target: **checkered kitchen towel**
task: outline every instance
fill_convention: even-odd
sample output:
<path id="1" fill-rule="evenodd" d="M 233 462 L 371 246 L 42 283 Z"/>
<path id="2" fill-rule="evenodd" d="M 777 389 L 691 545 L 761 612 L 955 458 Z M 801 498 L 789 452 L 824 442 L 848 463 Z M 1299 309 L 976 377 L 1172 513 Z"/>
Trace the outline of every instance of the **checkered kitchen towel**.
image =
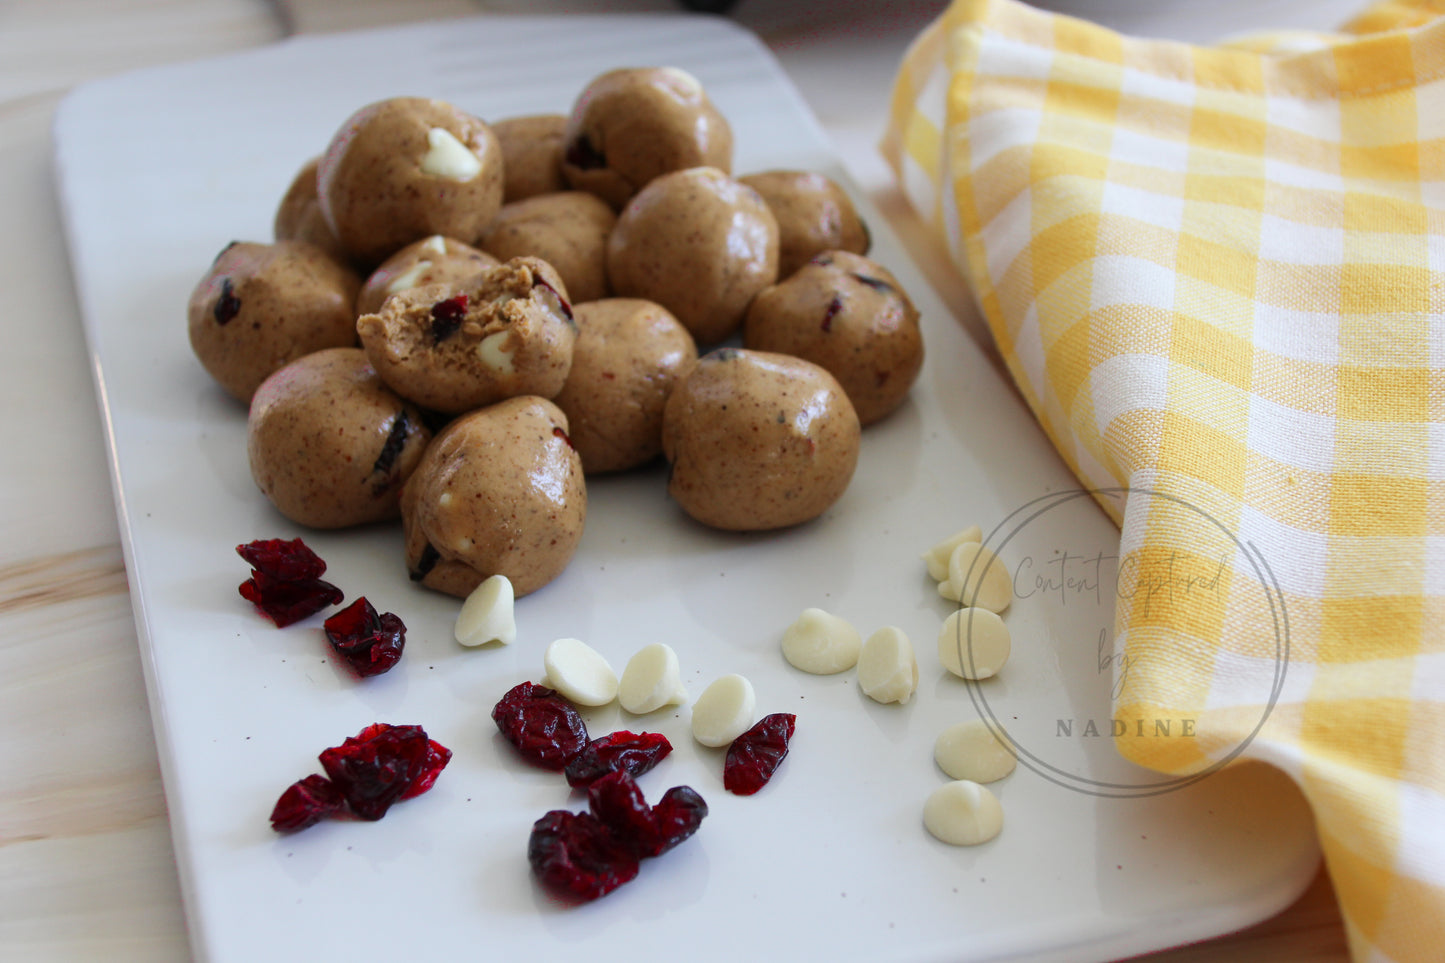
<path id="1" fill-rule="evenodd" d="M 1120 751 L 1138 763 L 1168 773 L 1189 773 L 1239 750 L 1289 771 L 1311 802 L 1356 960 L 1445 960 L 1445 17 L 1445 0 L 1396 0 L 1370 9 L 1338 35 L 1279 37 L 1208 48 L 1134 38 L 1008 0 L 957 0 L 909 51 L 897 81 L 891 125 L 883 145 L 907 196 L 938 228 L 972 286 L 1004 360 L 1047 433 L 1088 488 L 1129 487 L 1122 513 L 1121 582 L 1115 637 L 1132 664 L 1116 695 Z M 1194 736 L 1138 738 L 1135 725 L 1162 718 L 1197 718 Z"/>

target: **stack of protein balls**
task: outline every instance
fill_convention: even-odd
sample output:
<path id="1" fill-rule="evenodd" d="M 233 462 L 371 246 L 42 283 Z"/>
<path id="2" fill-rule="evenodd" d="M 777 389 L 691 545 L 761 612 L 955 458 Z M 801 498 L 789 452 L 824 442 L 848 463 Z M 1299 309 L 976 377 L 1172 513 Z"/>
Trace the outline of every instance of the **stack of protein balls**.
<path id="1" fill-rule="evenodd" d="M 368 105 L 347 120 L 321 157 L 304 166 L 280 204 L 273 244 L 233 243 L 220 254 L 189 300 L 190 343 L 205 369 L 249 407 L 248 446 L 253 479 L 281 513 L 303 526 L 336 528 L 402 516 L 407 566 L 414 580 L 462 597 L 493 573 L 506 575 L 521 596 L 559 575 L 576 550 L 586 514 L 585 474 L 624 471 L 666 455 L 670 493 L 691 516 L 731 531 L 773 529 L 814 519 L 843 494 L 856 466 L 861 428 L 897 408 L 918 374 L 923 352 L 916 311 L 890 272 L 865 257 L 869 236 L 844 191 L 820 173 L 775 170 L 733 179 L 731 130 L 695 78 L 673 67 L 612 70 L 587 85 L 569 115 L 527 116 L 486 123 L 442 101 L 403 97 Z"/>

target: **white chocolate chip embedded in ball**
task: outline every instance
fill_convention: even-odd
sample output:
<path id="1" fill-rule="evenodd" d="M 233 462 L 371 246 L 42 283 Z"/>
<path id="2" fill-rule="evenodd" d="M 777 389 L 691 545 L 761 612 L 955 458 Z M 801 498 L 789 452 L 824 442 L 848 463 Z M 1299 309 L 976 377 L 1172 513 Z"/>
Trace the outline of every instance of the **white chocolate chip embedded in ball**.
<path id="1" fill-rule="evenodd" d="M 794 667 L 809 673 L 824 675 L 837 673 L 851 668 L 857 663 L 862 643 L 861 637 L 857 630 L 845 619 L 817 608 L 807 608 L 784 632 L 781 645 L 784 657 Z"/>
<path id="2" fill-rule="evenodd" d="M 990 783 L 1003 778 L 1014 771 L 1017 759 L 1007 743 L 1001 740 L 983 719 L 975 719 L 948 727 L 936 739 L 934 753 L 935 762 L 950 778 L 981 783 Z"/>
<path id="3" fill-rule="evenodd" d="M 446 128 L 434 127 L 427 131 L 428 149 L 421 162 L 421 170 L 426 174 L 460 182 L 470 181 L 482 170 L 481 159 Z"/>
<path id="4" fill-rule="evenodd" d="M 544 670 L 549 685 L 570 701 L 582 706 L 599 706 L 608 704 L 617 696 L 619 684 L 617 675 L 605 658 L 585 643 L 573 638 L 562 638 L 551 642 L 544 654 Z"/>
<path id="5" fill-rule="evenodd" d="M 942 842 L 962 846 L 981 844 L 995 838 L 1001 830 L 1003 822 L 1002 808 L 996 796 L 988 789 L 972 781 L 958 780 L 944 785 L 931 794 L 924 806 L 923 821 L 928 831 Z"/>
<path id="6" fill-rule="evenodd" d="M 444 256 L 447 254 L 446 243 L 446 239 L 443 235 L 437 234 L 433 234 L 421 243 L 420 248 L 431 252 L 439 256 Z"/>
<path id="7" fill-rule="evenodd" d="M 492 334 L 483 339 L 478 345 L 476 350 L 483 363 L 491 370 L 501 373 L 509 374 L 514 372 L 513 355 L 502 346 L 509 336 L 510 331 L 501 331 Z"/>
<path id="8" fill-rule="evenodd" d="M 913 691 L 918 688 L 918 659 L 913 656 L 913 645 L 902 630 L 891 625 L 886 625 L 869 636 L 858 656 L 858 686 L 869 699 L 883 703 L 896 702 L 902 704 L 913 698 Z"/>
<path id="9" fill-rule="evenodd" d="M 623 709 L 632 714 L 646 714 L 669 705 L 681 704 L 686 701 L 687 693 L 681 681 L 678 658 L 671 647 L 663 643 L 651 643 L 635 653 L 624 668 L 619 685 L 618 697 Z"/>
<path id="10" fill-rule="evenodd" d="M 416 287 L 421 278 L 432 266 L 432 261 L 422 259 L 414 263 L 410 268 L 398 275 L 386 286 L 385 290 L 388 295 L 396 294 L 409 289 Z"/>
<path id="11" fill-rule="evenodd" d="M 494 642 L 510 645 L 516 638 L 513 585 L 506 576 L 498 574 L 486 579 L 469 594 L 459 612 L 454 631 L 456 641 L 467 646 L 476 646 Z"/>
<path id="12" fill-rule="evenodd" d="M 926 563 L 931 578 L 938 583 L 947 580 L 949 559 L 958 545 L 965 543 L 980 543 L 982 538 L 981 528 L 977 525 L 973 525 L 936 544 L 919 557 Z"/>
<path id="13" fill-rule="evenodd" d="M 992 551 L 978 543 L 964 542 L 955 547 L 949 558 L 947 579 L 938 586 L 939 594 L 948 599 L 962 604 L 981 607 L 997 613 L 1004 612 L 1011 603 L 1013 586 L 1007 569 Z"/>
<path id="14" fill-rule="evenodd" d="M 437 504 L 441 508 L 446 508 L 453 502 L 453 496 L 451 492 L 447 491 L 442 493 L 438 498 Z"/>
<path id="15" fill-rule="evenodd" d="M 1011 652 L 1010 635 L 1000 616 L 986 609 L 965 607 L 950 614 L 945 620 L 938 635 L 938 653 L 941 664 L 951 673 L 965 679 L 980 680 L 994 677 L 1007 661 Z"/>
<path id="16" fill-rule="evenodd" d="M 710 684 L 694 702 L 691 723 L 693 738 L 705 747 L 725 747 L 753 725 L 756 700 L 752 684 L 741 675 L 731 674 L 720 677 Z"/>

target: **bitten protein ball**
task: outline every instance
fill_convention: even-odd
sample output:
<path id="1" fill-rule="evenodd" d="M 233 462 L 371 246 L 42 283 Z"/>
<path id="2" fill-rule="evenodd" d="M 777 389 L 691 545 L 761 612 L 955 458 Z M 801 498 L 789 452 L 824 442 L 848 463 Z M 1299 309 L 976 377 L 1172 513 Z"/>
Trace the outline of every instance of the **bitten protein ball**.
<path id="1" fill-rule="evenodd" d="M 566 416 L 550 401 L 530 396 L 514 398 L 457 418 L 434 439 L 405 487 L 402 500 L 406 566 L 413 580 L 440 591 L 464 598 L 486 578 L 500 573 L 509 579 L 518 598 L 543 586 L 562 572 L 574 554 L 585 524 L 586 498 L 581 461 L 568 439 Z"/>
<path id="2" fill-rule="evenodd" d="M 568 416 L 571 437 L 587 474 L 624 470 L 646 463 L 661 454 L 663 409 L 675 383 L 697 360 L 696 348 L 687 330 L 665 309 L 649 300 L 616 298 L 576 304 L 573 310 L 579 330 L 571 370 L 556 403 Z"/>
<path id="3" fill-rule="evenodd" d="M 540 194 L 558 192 L 569 188 L 562 171 L 562 149 L 567 117 L 562 114 L 544 114 L 507 118 L 490 124 L 502 150 L 504 178 L 504 203 L 510 203 Z"/>
<path id="4" fill-rule="evenodd" d="M 829 250 L 840 250 L 865 255 L 871 243 L 866 226 L 857 213 L 848 195 L 838 184 L 820 173 L 792 170 L 773 170 L 738 178 L 740 182 L 758 191 L 778 221 L 780 235 L 779 278 L 786 279 L 816 255 Z"/>
<path id="5" fill-rule="evenodd" d="M 521 256 L 533 256 L 548 262 L 562 278 L 574 303 L 605 298 L 609 292 L 606 271 L 606 253 L 608 240 L 617 216 L 608 205 L 592 194 L 580 191 L 565 191 L 537 196 L 503 206 L 480 239 L 481 245 L 490 253 L 503 260 Z"/>
<path id="6" fill-rule="evenodd" d="M 258 386 L 272 372 L 303 355 L 329 347 L 354 346 L 356 342 L 354 305 L 360 281 L 354 272 L 332 259 L 320 248 L 301 241 L 281 241 L 271 245 L 237 241 L 223 250 L 194 290 L 188 303 L 188 330 L 193 351 L 205 369 L 234 397 L 247 403 Z"/>
<path id="7" fill-rule="evenodd" d="M 674 67 L 617 69 L 598 76 L 584 90 L 575 103 L 565 128 L 562 170 L 572 188 L 593 192 L 618 210 L 653 179 L 669 172 L 704 165 L 730 173 L 733 141 L 730 126 L 712 104 L 698 79 Z"/>
<path id="8" fill-rule="evenodd" d="M 371 104 L 352 115 L 333 138 L 319 164 L 318 183 L 322 211 L 344 249 L 358 262 L 373 266 L 411 242 L 438 234 L 473 243 L 502 204 L 503 178 L 501 150 L 489 126 L 445 101 L 403 96 Z"/>
<path id="9" fill-rule="evenodd" d="M 402 397 L 441 413 L 458 414 L 514 396 L 530 394 L 551 398 L 561 390 L 571 366 L 576 330 L 564 283 L 547 263 L 534 258 L 516 258 L 476 275 L 472 280 L 460 285 L 439 284 L 403 291 L 387 299 L 378 312 L 361 316 L 355 324 L 366 353 L 384 381 Z"/>
<path id="10" fill-rule="evenodd" d="M 270 375 L 255 392 L 249 413 L 247 443 L 250 469 L 257 486 L 283 515 L 299 524 L 317 528 L 338 528 L 398 517 L 402 486 L 419 461 L 431 436 L 418 409 L 403 401 L 385 386 L 359 348 L 332 348 L 306 355 Z"/>
<path id="11" fill-rule="evenodd" d="M 921 369 L 924 351 L 918 312 L 892 273 L 874 260 L 838 250 L 819 255 L 787 279 L 758 293 L 748 310 L 743 333 L 745 347 L 798 356 L 828 369 L 844 388 L 864 426 L 880 420 L 902 404 Z"/>
<path id="12" fill-rule="evenodd" d="M 664 411 L 663 448 L 671 467 L 668 491 L 687 513 L 703 524 L 727 530 L 765 530 L 795 525 L 817 517 L 841 497 L 854 473 L 860 446 L 860 426 L 852 405 L 832 374 L 808 361 L 778 354 L 727 348 L 706 354 L 672 392 Z"/>
<path id="13" fill-rule="evenodd" d="M 667 174 L 655 179 L 628 204 L 619 217 L 608 243 L 607 271 L 615 295 L 648 299 L 663 305 L 678 318 L 701 346 L 723 341 L 737 330 L 752 297 L 777 279 L 778 237 L 777 221 L 757 193 L 716 168 L 700 167 Z"/>
<path id="14" fill-rule="evenodd" d="M 366 280 L 357 299 L 357 315 L 375 313 L 387 298 L 402 291 L 434 284 L 459 284 L 500 263 L 499 259 L 466 243 L 437 235 L 406 245 L 382 263 Z"/>

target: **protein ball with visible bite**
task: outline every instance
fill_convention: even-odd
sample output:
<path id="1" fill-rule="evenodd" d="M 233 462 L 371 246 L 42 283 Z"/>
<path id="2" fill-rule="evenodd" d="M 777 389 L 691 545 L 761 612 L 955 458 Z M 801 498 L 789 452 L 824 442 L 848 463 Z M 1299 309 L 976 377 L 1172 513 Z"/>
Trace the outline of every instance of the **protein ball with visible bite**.
<path id="1" fill-rule="evenodd" d="M 562 154 L 567 116 L 562 114 L 543 114 L 515 117 L 496 121 L 490 125 L 499 142 L 503 159 L 504 183 L 503 203 L 509 203 L 540 194 L 558 192 L 569 188 L 562 171 Z"/>
<path id="2" fill-rule="evenodd" d="M 737 330 L 754 295 L 777 280 L 778 236 L 777 221 L 757 192 L 712 167 L 699 167 L 667 174 L 654 180 L 625 207 L 609 239 L 607 269 L 615 295 L 644 298 L 662 304 L 678 318 L 701 346 L 723 341 Z"/>
<path id="3" fill-rule="evenodd" d="M 383 380 L 398 394 L 426 408 L 454 415 L 520 395 L 555 396 L 562 388 L 571 365 L 576 329 L 564 284 L 549 264 L 534 258 L 516 258 L 483 271 L 462 285 L 432 285 L 400 292 L 388 298 L 378 312 L 361 316 L 355 324 L 365 350 Z"/>
<path id="4" fill-rule="evenodd" d="M 358 295 L 356 310 L 358 315 L 376 313 L 388 297 L 402 291 L 433 284 L 457 284 L 469 280 L 484 270 L 501 264 L 498 258 L 465 243 L 438 235 L 405 246 L 382 263 L 367 279 Z"/>
<path id="5" fill-rule="evenodd" d="M 870 246 L 870 235 L 846 192 L 835 182 L 820 173 L 791 170 L 773 170 L 738 178 L 741 182 L 757 190 L 777 219 L 780 235 L 779 279 L 786 279 L 816 255 L 831 249 L 866 255 Z"/>
<path id="6" fill-rule="evenodd" d="M 253 396 L 248 422 L 247 447 L 252 476 L 259 488 L 282 514 L 301 525 L 332 529 L 398 517 L 402 486 L 418 463 L 432 434 L 423 425 L 421 412 L 386 388 L 361 349 L 350 347 L 317 351 L 284 366 L 265 380 Z"/>
<path id="7" fill-rule="evenodd" d="M 841 497 L 854 473 L 860 446 L 860 422 L 840 385 L 825 369 L 801 359 L 773 353 L 726 348 L 706 354 L 672 392 L 664 412 L 663 447 L 671 467 L 668 492 L 695 520 L 716 528 L 742 531 L 774 529 L 798 524 L 817 517 Z"/>
<path id="8" fill-rule="evenodd" d="M 562 572 L 575 552 L 585 522 L 586 498 L 581 460 L 568 438 L 566 416 L 549 400 L 529 396 L 513 398 L 455 419 L 435 438 L 406 485 L 402 497 L 406 565 L 412 578 L 433 589 L 464 598 L 488 576 L 506 575 L 518 597 L 541 588 Z"/>
<path id="9" fill-rule="evenodd" d="M 618 298 L 575 304 L 574 313 L 579 331 L 568 379 L 555 401 L 568 417 L 571 437 L 587 474 L 621 471 L 643 464 L 661 454 L 663 409 L 676 381 L 697 361 L 697 350 L 687 330 L 663 307 L 647 300 Z"/>
<path id="10" fill-rule="evenodd" d="M 502 152 L 489 126 L 445 101 L 401 96 L 368 105 L 351 116 L 334 136 L 320 162 L 318 180 L 321 209 L 344 249 L 358 262 L 373 266 L 409 243 L 438 233 L 470 243 L 480 235 L 502 204 Z"/>
<path id="11" fill-rule="evenodd" d="M 822 366 L 834 375 L 846 391 L 862 424 L 868 425 L 888 415 L 904 401 L 921 368 L 924 352 L 918 312 L 895 278 L 883 265 L 861 256 L 837 250 L 819 255 L 789 278 L 759 293 L 749 308 L 742 336 L 746 347 L 798 356 Z"/>
<path id="12" fill-rule="evenodd" d="M 233 396 L 247 404 L 259 384 L 275 370 L 304 355 L 329 347 L 355 346 L 356 339 L 354 306 L 360 282 L 358 276 L 314 245 L 298 241 L 279 241 L 272 245 L 237 241 L 223 250 L 191 294 L 188 306 L 189 343 L 202 366 Z"/>
<path id="13" fill-rule="evenodd" d="M 318 170 L 320 158 L 316 157 L 307 162 L 297 174 L 280 202 L 273 222 L 273 233 L 276 240 L 297 240 L 314 244 L 339 261 L 346 261 L 346 255 L 321 210 L 318 193 Z"/>
<path id="14" fill-rule="evenodd" d="M 536 196 L 503 206 L 480 239 L 480 244 L 490 253 L 503 260 L 523 256 L 537 257 L 551 265 L 561 277 L 574 303 L 605 298 L 610 292 L 606 274 L 606 254 L 608 239 L 617 219 L 612 209 L 595 195 L 580 191 L 564 191 Z"/>
<path id="15" fill-rule="evenodd" d="M 566 125 L 562 169 L 570 186 L 596 194 L 618 210 L 653 179 L 672 171 L 701 166 L 711 166 L 726 173 L 731 170 L 732 132 L 725 118 L 715 109 L 697 78 L 675 67 L 623 68 L 604 73 L 588 84 L 575 103 Z"/>

